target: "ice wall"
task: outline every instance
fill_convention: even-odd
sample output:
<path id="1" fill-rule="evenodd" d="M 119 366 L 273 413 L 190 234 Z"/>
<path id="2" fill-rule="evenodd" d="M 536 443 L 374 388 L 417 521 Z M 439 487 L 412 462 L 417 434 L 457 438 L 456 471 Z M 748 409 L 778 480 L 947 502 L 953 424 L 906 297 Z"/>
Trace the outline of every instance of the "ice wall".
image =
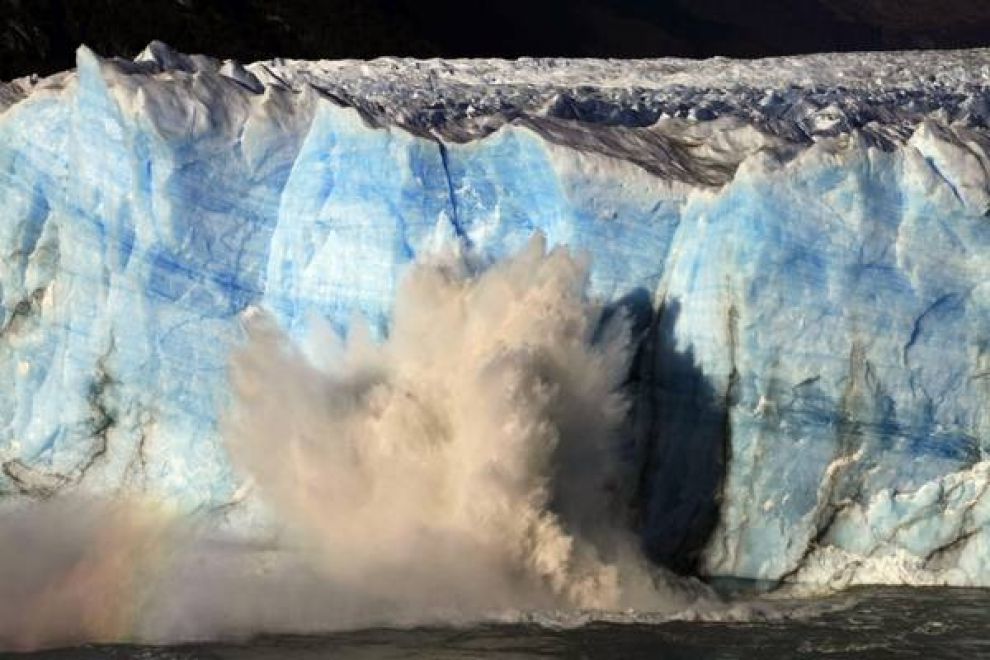
<path id="1" fill-rule="evenodd" d="M 0 98 L 0 372 L 9 386 L 0 391 L 0 487 L 7 498 L 128 489 L 150 492 L 190 509 L 225 511 L 240 487 L 218 440 L 217 419 L 228 401 L 227 364 L 230 350 L 243 339 L 237 315 L 250 305 L 266 305 L 292 333 L 301 334 L 311 318 L 326 318 L 343 332 L 358 312 L 385 334 L 397 281 L 416 256 L 458 244 L 480 260 L 495 260 L 520 248 L 535 231 L 592 256 L 591 292 L 629 310 L 643 339 L 629 389 L 637 404 L 626 451 L 643 475 L 632 490 L 645 547 L 657 559 L 708 574 L 817 581 L 935 581 L 990 585 L 987 484 L 990 258 L 987 115 L 990 56 L 984 50 L 929 56 L 896 54 L 838 58 L 816 75 L 814 58 L 742 63 L 661 61 L 631 65 L 624 80 L 609 79 L 614 63 L 553 61 L 489 62 L 260 63 L 247 67 L 181 55 L 155 43 L 135 62 L 104 60 L 80 48 L 77 72 L 6 85 Z"/>

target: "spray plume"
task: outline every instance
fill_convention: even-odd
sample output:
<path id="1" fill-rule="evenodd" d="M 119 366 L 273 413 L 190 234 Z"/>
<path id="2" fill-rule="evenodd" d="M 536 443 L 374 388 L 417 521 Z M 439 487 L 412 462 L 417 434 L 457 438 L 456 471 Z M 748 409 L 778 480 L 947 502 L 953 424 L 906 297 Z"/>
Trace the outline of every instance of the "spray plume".
<path id="1" fill-rule="evenodd" d="M 629 407 L 621 391 L 632 356 L 628 325 L 619 314 L 604 320 L 602 306 L 587 296 L 587 264 L 560 247 L 547 253 L 543 237 L 537 236 L 518 254 L 481 270 L 452 255 L 413 266 L 401 285 L 388 337 L 379 343 L 357 322 L 345 340 L 319 325 L 301 346 L 289 339 L 263 310 L 251 310 L 243 319 L 248 341 L 231 358 L 235 403 L 223 422 L 223 435 L 234 464 L 254 491 L 249 499 L 263 502 L 277 532 L 264 547 L 220 538 L 206 526 L 134 514 L 139 508 L 99 503 L 65 529 L 40 533 L 66 509 L 56 502 L 7 520 L 23 543 L 37 545 L 30 572 L 17 583 L 23 616 L 0 621 L 0 638 L 8 646 L 28 647 L 69 640 L 126 639 L 169 641 L 279 631 L 325 630 L 369 625 L 462 622 L 523 611 L 613 610 L 674 611 L 695 603 L 700 595 L 641 558 L 636 537 L 627 530 L 618 485 L 624 478 L 617 456 Z M 12 552 L 2 552 L 0 571 L 20 570 Z"/>

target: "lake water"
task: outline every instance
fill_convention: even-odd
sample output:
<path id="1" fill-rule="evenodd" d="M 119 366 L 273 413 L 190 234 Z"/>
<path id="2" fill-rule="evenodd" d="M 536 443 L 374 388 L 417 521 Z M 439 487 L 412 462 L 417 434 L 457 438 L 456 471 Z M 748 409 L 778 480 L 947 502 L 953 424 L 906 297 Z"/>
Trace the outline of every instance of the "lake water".
<path id="1" fill-rule="evenodd" d="M 177 646 L 92 645 L 9 657 L 85 660 L 134 658 L 148 660 L 239 659 L 263 660 L 354 659 L 506 659 L 585 658 L 728 659 L 756 658 L 763 660 L 791 658 L 990 658 L 990 590 L 933 588 L 883 588 L 857 588 L 829 597 L 788 603 L 788 609 L 800 613 L 781 620 L 742 623 L 674 622 L 655 624 L 629 623 L 596 623 L 564 628 L 532 624 L 504 624 L 454 628 L 374 629 L 310 636 L 270 636 L 243 642 L 206 643 Z"/>

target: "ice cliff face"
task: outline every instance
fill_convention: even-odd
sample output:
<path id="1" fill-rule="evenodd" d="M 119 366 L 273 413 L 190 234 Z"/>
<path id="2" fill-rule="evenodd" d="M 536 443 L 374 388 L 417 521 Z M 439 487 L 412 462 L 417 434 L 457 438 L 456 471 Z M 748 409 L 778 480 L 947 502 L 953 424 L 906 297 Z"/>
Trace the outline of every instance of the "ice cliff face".
<path id="1" fill-rule="evenodd" d="M 645 546 L 656 559 L 707 574 L 818 581 L 896 581 L 990 585 L 990 406 L 990 132 L 990 51 L 802 57 L 760 61 L 420 61 L 222 63 L 152 45 L 134 62 L 101 59 L 83 47 L 76 72 L 0 86 L 0 374 L 0 486 L 8 499 L 49 497 L 58 491 L 140 489 L 193 508 L 223 510 L 239 489 L 218 439 L 217 420 L 228 400 L 227 359 L 242 336 L 237 316 L 250 305 L 268 306 L 287 329 L 300 334 L 311 317 L 324 317 L 343 331 L 357 311 L 386 333 L 397 280 L 416 256 L 454 242 L 492 260 L 515 251 L 536 231 L 592 255 L 592 292 L 628 309 L 643 339 L 629 389 L 636 398 L 633 451 L 644 470 L 636 498 Z"/>

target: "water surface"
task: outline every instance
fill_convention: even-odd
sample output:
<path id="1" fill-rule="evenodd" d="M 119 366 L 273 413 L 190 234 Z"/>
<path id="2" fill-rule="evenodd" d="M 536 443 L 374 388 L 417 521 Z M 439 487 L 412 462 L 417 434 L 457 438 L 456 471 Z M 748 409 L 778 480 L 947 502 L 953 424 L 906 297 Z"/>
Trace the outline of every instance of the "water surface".
<path id="1" fill-rule="evenodd" d="M 617 658 L 702 659 L 867 658 L 990 658 L 990 590 L 934 588 L 883 588 L 858 588 L 826 599 L 809 600 L 799 611 L 815 611 L 819 613 L 774 621 L 746 622 L 593 623 L 573 628 L 548 627 L 537 624 L 493 624 L 456 628 L 372 629 L 313 636 L 264 636 L 249 641 L 193 644 L 176 646 L 95 645 L 27 654 L 15 657 L 81 660 L 138 658 L 146 660 L 243 659 L 256 660 L 363 659 L 458 659 Z"/>

